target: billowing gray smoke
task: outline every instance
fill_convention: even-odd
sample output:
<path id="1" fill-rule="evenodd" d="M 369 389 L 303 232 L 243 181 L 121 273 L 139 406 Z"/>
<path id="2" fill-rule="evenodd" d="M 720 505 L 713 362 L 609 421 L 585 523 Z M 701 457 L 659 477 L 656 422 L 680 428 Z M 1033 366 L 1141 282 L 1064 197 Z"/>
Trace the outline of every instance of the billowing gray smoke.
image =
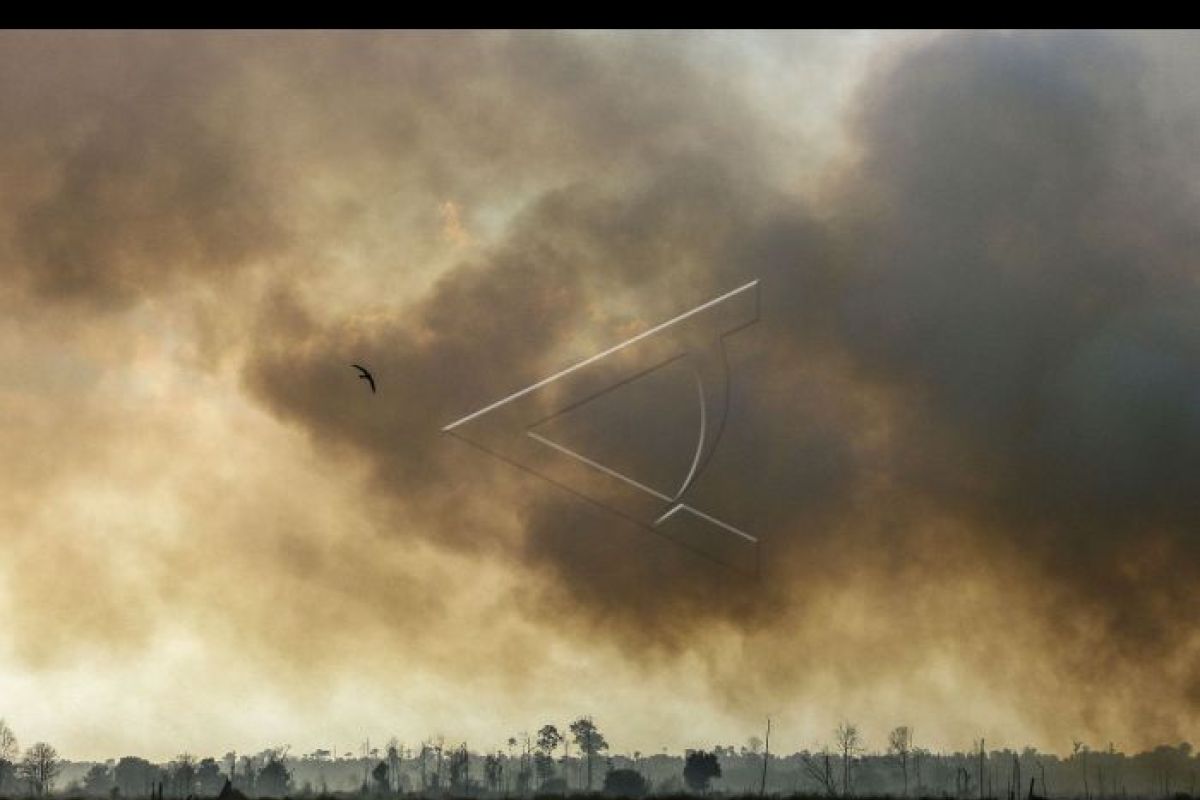
<path id="1" fill-rule="evenodd" d="M 1200 389 L 1195 195 L 1188 129 L 1169 128 L 1141 88 L 1149 73 L 1135 48 L 1103 36 L 945 36 L 880 68 L 860 93 L 851 129 L 855 156 L 836 169 L 814 207 L 790 200 L 765 177 L 770 167 L 718 137 L 694 153 L 622 171 L 597 160 L 596 181 L 571 185 L 530 202 L 496 251 L 447 275 L 407 319 L 347 341 L 333 328 L 267 361 L 262 395 L 321 432 L 351 438 L 376 455 L 381 473 L 409 499 L 456 493 L 469 464 L 435 433 L 450 409 L 470 410 L 473 398 L 496 398 L 564 363 L 561 344 L 587 326 L 594 306 L 656 322 L 696 301 L 758 276 L 764 288 L 761 326 L 730 342 L 737 391 L 728 434 L 697 493 L 760 533 L 768 556 L 763 583 L 713 590 L 730 576 L 544 486 L 527 488 L 520 501 L 526 525 L 515 553 L 550 576 L 559 607 L 645 649 L 690 647 L 709 625 L 773 626 L 781 603 L 802 605 L 840 570 L 897 570 L 881 580 L 912 597 L 945 580 L 945 569 L 1012 570 L 1000 583 L 1028 603 L 1045 643 L 1017 657 L 1046 661 L 1089 694 L 1102 680 L 1143 680 L 1196 641 L 1189 589 L 1196 579 Z M 394 422 L 343 419 L 340 398 L 314 402 L 338 355 L 365 347 L 388 373 L 420 388 Z M 943 564 L 927 528 L 947 522 L 972 553 L 965 565 Z M 1176 720 L 1195 719 L 1200 674 L 1194 667 L 1176 674 L 1179 703 L 1163 714 Z M 656 142 L 668 122 L 650 115 L 613 136 L 615 151 L 633 141 Z M 564 130 L 590 130 L 590 103 L 556 117 Z M 695 140 L 707 139 L 704 118 L 694 125 Z M 747 129 L 769 126 L 770 120 L 746 118 Z M 297 354 L 313 366 L 295 372 Z"/>
<path id="2" fill-rule="evenodd" d="M 57 61 L 31 85 L 69 89 L 70 114 L 3 69 L 1 91 L 27 111 L 9 119 L 3 160 L 31 187 L 4 224 L 7 273 L 43 301 L 86 298 L 103 310 L 186 287 L 208 298 L 197 313 L 212 363 L 234 359 L 253 398 L 277 417 L 302 427 L 329 456 L 368 465 L 377 497 L 397 515 L 383 542 L 401 549 L 412 540 L 505 562 L 527 579 L 523 610 L 566 638 L 605 640 L 642 663 L 692 653 L 729 706 L 819 686 L 848 692 L 948 661 L 982 677 L 1012 712 L 1058 737 L 1070 726 L 1154 740 L 1182 735 L 1200 719 L 1200 637 L 1195 612 L 1200 506 L 1200 347 L 1195 156 L 1200 118 L 1186 74 L 1192 62 L 1174 39 L 1093 34 L 957 34 L 891 42 L 851 100 L 840 154 L 816 181 L 798 179 L 779 108 L 752 98 L 735 50 L 701 36 L 447 35 L 191 37 L 165 53 L 145 39 L 89 38 L 77 51 L 56 43 Z M 708 511 L 761 537 L 763 576 L 748 580 L 439 433 L 447 422 L 754 277 L 762 282 L 761 322 L 727 341 L 733 383 L 727 433 L 694 493 Z M 324 304 L 328 287 L 348 273 L 334 245 L 313 255 L 306 244 L 394 223 L 349 200 L 332 210 L 309 198 L 352 196 L 355 179 L 372 198 L 445 198 L 447 236 L 466 238 L 458 209 L 467 209 L 479 241 L 425 284 L 422 243 L 368 270 L 363 295 L 403 285 L 405 301 L 365 315 L 352 302 Z M 439 224 L 416 204 L 396 203 L 394 225 L 409 234 Z M 380 382 L 379 403 L 366 404 L 347 364 L 368 363 Z M 5 63 L 28 63 L 45 39 L 7 38 Z M 98 70 L 117 48 L 130 48 L 128 75 Z M 227 281 L 238 288 L 238 302 L 213 301 Z M 729 656 L 729 635 L 747 649 Z"/>

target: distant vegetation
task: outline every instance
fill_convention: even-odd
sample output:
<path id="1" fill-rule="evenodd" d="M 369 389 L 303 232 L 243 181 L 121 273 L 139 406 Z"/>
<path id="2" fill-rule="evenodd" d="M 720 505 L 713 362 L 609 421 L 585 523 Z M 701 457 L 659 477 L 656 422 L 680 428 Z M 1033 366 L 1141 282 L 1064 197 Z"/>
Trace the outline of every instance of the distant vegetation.
<path id="1" fill-rule="evenodd" d="M 592 719 L 584 716 L 562 730 L 552 724 L 510 738 L 500 750 L 479 753 L 439 737 L 410 747 L 393 740 L 380 750 L 365 743 L 349 752 L 321 750 L 298 756 L 281 746 L 254 754 L 198 757 L 185 753 L 164 764 L 129 755 L 100 764 L 64 761 L 52 746 L 42 741 L 21 749 L 12 730 L 0 719 L 0 798 L 90 798 L 162 800 L 272 798 L 546 798 L 585 794 L 622 798 L 718 796 L 729 798 L 775 796 L 818 798 L 944 798 L 948 800 L 1038 800 L 1049 797 L 1106 800 L 1137 798 L 1190 800 L 1196 796 L 1200 759 L 1187 742 L 1127 756 L 1110 745 L 1101 750 L 1076 740 L 1065 757 L 1032 750 L 988 749 L 982 740 L 963 752 L 932 752 L 918 745 L 911 729 L 899 726 L 886 734 L 882 751 L 871 751 L 857 726 L 847 722 L 833 730 L 827 748 L 777 756 L 756 736 L 740 747 L 722 746 L 682 754 L 615 754 Z"/>

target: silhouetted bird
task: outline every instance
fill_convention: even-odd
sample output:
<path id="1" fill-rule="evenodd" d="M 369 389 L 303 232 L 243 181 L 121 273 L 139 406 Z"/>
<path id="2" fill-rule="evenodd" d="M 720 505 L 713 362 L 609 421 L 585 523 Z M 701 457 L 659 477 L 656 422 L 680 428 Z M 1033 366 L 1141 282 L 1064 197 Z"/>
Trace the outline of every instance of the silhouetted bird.
<path id="1" fill-rule="evenodd" d="M 357 364 L 350 365 L 360 371 L 359 378 L 367 380 L 370 386 L 372 393 L 376 393 L 376 385 L 372 375 L 367 369 Z"/>

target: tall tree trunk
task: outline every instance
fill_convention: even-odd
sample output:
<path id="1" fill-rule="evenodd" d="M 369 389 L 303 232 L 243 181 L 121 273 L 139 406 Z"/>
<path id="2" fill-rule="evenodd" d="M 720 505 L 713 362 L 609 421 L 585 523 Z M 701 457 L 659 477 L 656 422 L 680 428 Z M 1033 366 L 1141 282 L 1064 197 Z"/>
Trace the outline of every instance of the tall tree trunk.
<path id="1" fill-rule="evenodd" d="M 848 797 L 848 748 L 843 744 L 843 796 Z"/>
<path id="2" fill-rule="evenodd" d="M 979 773 L 978 777 L 979 783 L 979 800 L 983 800 L 984 796 L 984 773 L 983 775 L 984 765 L 985 741 L 981 738 L 980 742 L 979 763 Z"/>
<path id="3" fill-rule="evenodd" d="M 763 764 L 760 787 L 760 797 L 765 794 L 769 753 L 769 741 L 771 722 L 768 716 L 766 730 L 764 751 Z"/>
<path id="4" fill-rule="evenodd" d="M 589 792 L 592 790 L 592 760 L 593 756 L 592 737 L 590 730 L 589 731 L 586 739 L 587 743 L 587 788 Z"/>

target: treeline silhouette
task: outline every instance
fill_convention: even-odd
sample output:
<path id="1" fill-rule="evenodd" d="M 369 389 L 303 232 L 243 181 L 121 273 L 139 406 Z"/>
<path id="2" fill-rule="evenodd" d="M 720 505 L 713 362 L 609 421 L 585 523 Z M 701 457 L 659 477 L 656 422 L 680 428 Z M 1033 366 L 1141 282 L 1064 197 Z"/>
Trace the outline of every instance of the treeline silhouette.
<path id="1" fill-rule="evenodd" d="M 1081 800 L 1124 800 L 1131 798 L 1190 800 L 1196 796 L 1200 759 L 1188 742 L 1132 754 L 1075 741 L 1065 756 L 1033 750 L 989 749 L 982 739 L 960 752 L 935 752 L 915 744 L 912 729 L 902 726 L 889 731 L 882 747 L 870 751 L 857 726 L 845 722 L 833 731 L 828 746 L 784 755 L 770 753 L 769 741 L 752 737 L 745 744 L 672 754 L 614 753 L 591 717 L 580 718 L 562 730 L 553 724 L 512 737 L 498 750 L 477 752 L 439 737 L 409 747 L 394 739 L 381 749 L 367 742 L 339 753 L 335 748 L 293 756 L 285 746 L 251 754 L 227 753 L 219 757 L 196 757 L 186 752 L 163 764 L 132 755 L 100 763 L 64 761 L 52 746 L 41 741 L 21 750 L 13 731 L 0 719 L 0 798 L 108 798 L 112 800 L 244 800 L 248 798 L 519 798 L 595 794 L 625 798 L 714 795 L 728 798 L 774 796 L 817 798 L 943 798 L 947 800 L 1040 800 L 1044 798 L 1077 798 Z"/>

